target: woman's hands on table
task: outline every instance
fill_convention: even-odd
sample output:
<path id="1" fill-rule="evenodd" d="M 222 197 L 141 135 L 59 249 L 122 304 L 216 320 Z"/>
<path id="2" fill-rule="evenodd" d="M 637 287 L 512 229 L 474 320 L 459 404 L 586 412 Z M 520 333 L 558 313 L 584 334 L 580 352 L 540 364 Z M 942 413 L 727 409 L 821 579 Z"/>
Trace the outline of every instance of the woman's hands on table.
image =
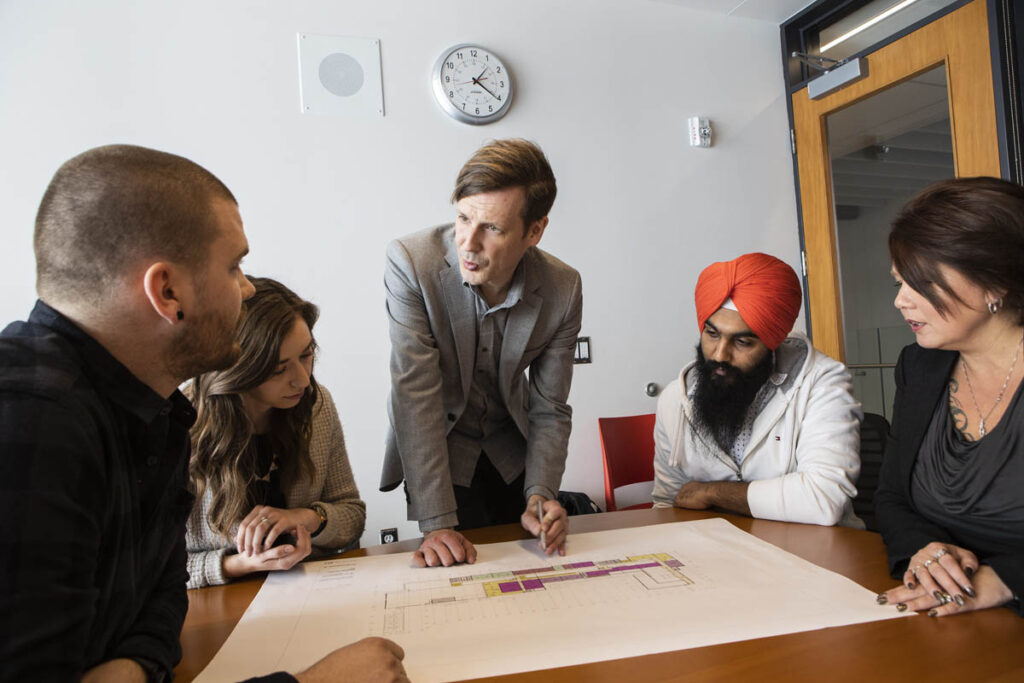
<path id="1" fill-rule="evenodd" d="M 929 616 L 936 617 L 999 606 L 1012 599 L 1012 593 L 992 568 L 986 565 L 980 565 L 975 554 L 969 550 L 947 543 L 932 542 L 921 549 L 911 557 L 901 585 L 879 595 L 877 599 L 879 604 L 895 605 L 898 610 L 928 611 Z"/>

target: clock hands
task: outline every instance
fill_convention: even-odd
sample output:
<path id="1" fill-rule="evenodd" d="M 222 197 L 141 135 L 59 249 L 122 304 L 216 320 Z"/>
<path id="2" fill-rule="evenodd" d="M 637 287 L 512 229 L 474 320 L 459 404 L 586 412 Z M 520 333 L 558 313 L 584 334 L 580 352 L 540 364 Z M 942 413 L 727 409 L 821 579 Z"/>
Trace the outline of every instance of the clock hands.
<path id="1" fill-rule="evenodd" d="M 473 83 L 481 88 L 490 95 L 494 99 L 498 100 L 498 97 L 491 91 L 481 82 L 483 74 L 487 69 L 485 68 L 484 72 L 481 72 L 480 76 L 472 79 Z"/>
<path id="2" fill-rule="evenodd" d="M 485 67 L 483 71 L 476 77 L 471 77 L 471 81 L 463 82 L 457 85 L 463 85 L 467 84 L 471 82 L 476 85 L 483 87 L 479 80 L 483 80 L 484 75 L 487 71 L 489 67 Z"/>

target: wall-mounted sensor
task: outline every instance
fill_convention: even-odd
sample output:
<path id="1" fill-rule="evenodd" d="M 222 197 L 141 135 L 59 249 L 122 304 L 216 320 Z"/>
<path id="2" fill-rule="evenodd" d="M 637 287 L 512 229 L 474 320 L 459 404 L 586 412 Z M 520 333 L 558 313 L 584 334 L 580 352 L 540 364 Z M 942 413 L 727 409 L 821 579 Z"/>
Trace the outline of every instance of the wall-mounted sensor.
<path id="1" fill-rule="evenodd" d="M 656 397 L 660 392 L 660 386 L 655 382 L 649 382 L 645 387 L 645 392 L 647 396 L 652 397 Z"/>
<path id="2" fill-rule="evenodd" d="M 688 118 L 689 136 L 689 145 L 692 147 L 710 147 L 712 143 L 712 129 L 709 119 L 697 116 Z"/>

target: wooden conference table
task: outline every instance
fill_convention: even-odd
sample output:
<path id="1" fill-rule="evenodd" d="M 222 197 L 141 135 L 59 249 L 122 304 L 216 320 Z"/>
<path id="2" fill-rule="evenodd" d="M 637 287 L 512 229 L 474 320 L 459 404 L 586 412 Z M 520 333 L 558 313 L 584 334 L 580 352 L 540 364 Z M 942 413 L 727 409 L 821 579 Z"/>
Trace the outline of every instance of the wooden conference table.
<path id="1" fill-rule="evenodd" d="M 507 682 L 576 681 L 598 682 L 687 680 L 698 681 L 907 680 L 961 681 L 1024 680 L 1024 619 L 1005 609 L 993 609 L 937 619 L 923 615 L 644 656 L 499 677 Z M 887 571 L 884 547 L 879 534 L 842 528 L 774 522 L 707 512 L 672 509 L 649 509 L 571 517 L 571 532 L 579 533 L 722 516 L 741 529 L 824 568 L 844 575 L 872 591 L 880 592 L 895 585 Z M 221 586 L 189 591 L 189 609 L 182 633 L 183 658 L 175 672 L 178 681 L 190 681 L 207 665 L 231 632 L 263 583 L 260 577 Z M 467 538 L 478 544 L 522 539 L 528 536 L 516 524 L 466 532 Z M 414 551 L 420 539 L 350 551 L 345 557 Z M 672 629 L 671 616 L 651 615 Z M 680 615 L 691 620 L 700 615 Z"/>

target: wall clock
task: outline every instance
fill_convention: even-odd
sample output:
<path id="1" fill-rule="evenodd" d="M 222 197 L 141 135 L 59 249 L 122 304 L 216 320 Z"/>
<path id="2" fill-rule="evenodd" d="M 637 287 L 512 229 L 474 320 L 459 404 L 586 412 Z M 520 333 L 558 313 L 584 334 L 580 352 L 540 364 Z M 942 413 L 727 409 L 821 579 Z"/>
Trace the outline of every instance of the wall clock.
<path id="1" fill-rule="evenodd" d="M 433 91 L 440 106 L 449 115 L 459 121 L 471 124 L 484 124 L 493 122 L 504 116 L 510 108 L 513 92 L 511 75 L 503 62 L 491 51 L 478 45 L 467 43 L 451 47 L 443 52 L 435 62 L 432 73 Z"/>

